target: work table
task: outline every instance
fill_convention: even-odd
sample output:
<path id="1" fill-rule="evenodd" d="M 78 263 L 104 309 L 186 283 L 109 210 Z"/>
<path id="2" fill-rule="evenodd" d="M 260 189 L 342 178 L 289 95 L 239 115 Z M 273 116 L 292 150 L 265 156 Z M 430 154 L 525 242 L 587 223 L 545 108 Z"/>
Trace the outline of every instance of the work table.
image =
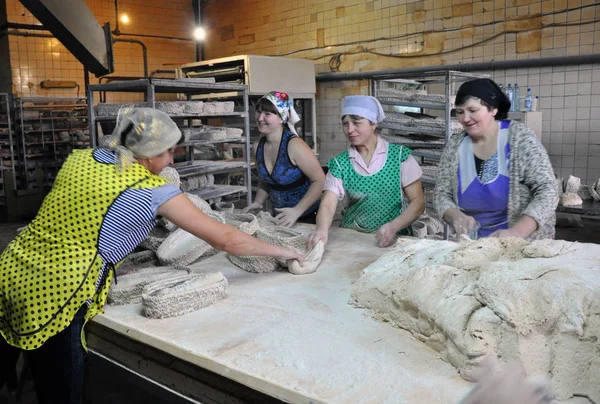
<path id="1" fill-rule="evenodd" d="M 348 302 L 352 285 L 364 268 L 376 260 L 385 251 L 375 246 L 374 235 L 336 228 L 331 230 L 323 261 L 315 274 L 296 276 L 283 271 L 264 274 L 248 273 L 232 265 L 223 253 L 190 264 L 194 272 L 221 271 L 229 281 L 228 295 L 225 300 L 184 316 L 158 320 L 146 319 L 141 313 L 141 304 L 105 307 L 105 314 L 94 317 L 89 344 L 91 349 L 102 351 L 103 345 L 92 336 L 97 325 L 116 336 L 151 347 L 175 358 L 222 376 L 282 401 L 294 403 L 457 403 L 471 387 L 470 383 L 460 378 L 456 370 L 436 356 L 436 352 L 414 338 L 408 332 L 374 320 L 365 310 L 352 307 Z M 191 387 L 174 388 L 189 396 Z M 308 233 L 312 227 L 301 225 L 298 230 Z M 104 355 L 110 356 L 111 352 L 104 346 Z"/>

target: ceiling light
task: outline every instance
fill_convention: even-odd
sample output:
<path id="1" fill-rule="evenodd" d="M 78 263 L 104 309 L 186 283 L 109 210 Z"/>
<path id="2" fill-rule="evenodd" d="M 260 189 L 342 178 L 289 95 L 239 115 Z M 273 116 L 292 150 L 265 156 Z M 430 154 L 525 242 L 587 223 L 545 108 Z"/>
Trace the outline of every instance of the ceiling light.
<path id="1" fill-rule="evenodd" d="M 205 29 L 201 27 L 196 27 L 193 34 L 195 39 L 199 41 L 201 41 L 205 39 L 206 37 L 206 33 Z"/>
<path id="2" fill-rule="evenodd" d="M 120 20 L 121 22 L 126 24 L 129 23 L 130 20 L 127 14 L 123 13 L 125 14 L 122 14 Z"/>

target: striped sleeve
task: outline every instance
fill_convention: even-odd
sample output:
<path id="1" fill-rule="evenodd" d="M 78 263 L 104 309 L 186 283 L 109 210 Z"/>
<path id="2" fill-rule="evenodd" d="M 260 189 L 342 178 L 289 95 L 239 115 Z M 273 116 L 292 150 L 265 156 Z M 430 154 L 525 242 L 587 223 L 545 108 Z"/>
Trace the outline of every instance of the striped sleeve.
<path id="1" fill-rule="evenodd" d="M 98 250 L 105 262 L 116 264 L 129 254 L 141 243 L 156 224 L 155 213 L 153 206 L 153 189 L 130 189 L 122 193 L 113 203 L 107 212 L 101 227 L 98 242 Z"/>

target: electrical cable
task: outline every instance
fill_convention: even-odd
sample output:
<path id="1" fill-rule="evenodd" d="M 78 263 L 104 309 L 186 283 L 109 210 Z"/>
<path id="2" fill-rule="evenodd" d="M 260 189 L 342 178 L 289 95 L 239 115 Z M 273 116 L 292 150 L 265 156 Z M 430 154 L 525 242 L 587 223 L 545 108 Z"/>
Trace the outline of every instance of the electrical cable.
<path id="1" fill-rule="evenodd" d="M 341 57 L 345 55 L 352 55 L 366 53 L 384 57 L 403 59 L 421 58 L 423 57 L 443 55 L 460 51 L 481 45 L 506 34 L 527 32 L 534 31 L 530 29 L 531 30 L 504 30 L 480 41 L 457 48 L 428 54 L 422 53 L 408 54 L 406 55 L 390 54 L 364 49 L 357 51 L 347 51 L 323 55 L 308 59 L 313 60 L 318 60 L 330 57 L 329 67 L 334 71 L 338 71 L 341 63 Z M 573 23 L 554 23 L 543 26 L 538 29 L 558 27 L 566 27 L 570 26 L 591 24 L 600 22 L 600 18 L 595 20 Z"/>
<path id="2" fill-rule="evenodd" d="M 467 29 L 492 26 L 500 23 L 504 23 L 506 21 L 495 21 L 495 20 L 488 23 L 479 24 L 475 24 L 468 27 L 460 27 L 441 30 L 432 30 L 386 37 L 381 37 L 368 40 L 360 40 L 338 44 L 334 44 L 301 49 L 284 53 L 269 55 L 272 56 L 280 56 L 278 57 L 289 56 L 298 53 L 307 51 L 325 49 L 325 48 L 345 46 L 362 44 L 366 43 L 370 43 L 387 40 L 402 39 L 421 36 L 427 34 L 444 33 L 460 31 Z M 565 10 L 538 14 L 531 16 L 529 15 L 520 17 L 511 21 L 516 21 L 557 15 L 597 6 L 593 4 L 591 5 L 585 5 Z M 572 25 L 582 25 L 587 23 L 581 22 L 577 22 L 576 24 L 559 23 L 547 24 L 545 27 L 542 23 L 540 28 L 556 27 Z M 522 31 L 514 31 L 517 32 L 524 32 Z M 337 54 L 329 54 L 331 55 L 338 55 Z M 597 20 L 591 22 L 597 22 Z"/>

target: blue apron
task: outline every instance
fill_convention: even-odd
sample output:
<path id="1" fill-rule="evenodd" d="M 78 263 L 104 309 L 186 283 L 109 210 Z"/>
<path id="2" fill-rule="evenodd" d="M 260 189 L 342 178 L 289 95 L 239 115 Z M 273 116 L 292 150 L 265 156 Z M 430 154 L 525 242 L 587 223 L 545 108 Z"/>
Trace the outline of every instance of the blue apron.
<path id="1" fill-rule="evenodd" d="M 494 177 L 486 178 L 485 172 L 480 181 L 477 174 L 471 138 L 466 134 L 459 147 L 458 186 L 458 202 L 459 208 L 464 214 L 474 217 L 480 225 L 477 236 L 486 237 L 497 230 L 508 228 L 509 169 L 510 147 L 508 140 L 508 131 L 509 121 L 501 121 L 498 136 L 498 145 L 496 154 L 486 161 L 484 171 L 487 171 L 489 165 L 497 164 L 497 173 Z"/>

